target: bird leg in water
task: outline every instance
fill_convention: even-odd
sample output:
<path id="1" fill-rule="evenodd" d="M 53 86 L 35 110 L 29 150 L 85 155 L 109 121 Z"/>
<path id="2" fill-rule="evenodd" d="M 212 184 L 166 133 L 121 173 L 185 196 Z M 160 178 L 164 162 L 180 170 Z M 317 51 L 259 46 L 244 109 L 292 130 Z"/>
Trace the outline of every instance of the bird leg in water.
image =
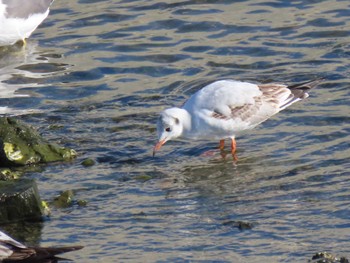
<path id="1" fill-rule="evenodd" d="M 234 160 L 234 161 L 238 161 L 238 158 L 236 154 L 236 148 L 237 150 L 235 138 L 231 138 L 231 153 Z"/>
<path id="2" fill-rule="evenodd" d="M 225 142 L 224 140 L 220 140 L 219 145 L 220 153 L 222 158 L 225 159 L 226 157 L 226 152 L 224 150 L 224 146 Z"/>
<path id="3" fill-rule="evenodd" d="M 225 142 L 224 140 L 220 140 L 219 144 L 219 148 L 222 152 L 224 150 L 224 146 Z"/>

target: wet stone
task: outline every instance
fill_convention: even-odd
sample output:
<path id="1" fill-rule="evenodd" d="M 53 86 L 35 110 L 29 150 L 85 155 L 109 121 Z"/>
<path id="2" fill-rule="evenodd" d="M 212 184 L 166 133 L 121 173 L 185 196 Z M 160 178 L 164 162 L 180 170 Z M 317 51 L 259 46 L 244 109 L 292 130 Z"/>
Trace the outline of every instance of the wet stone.
<path id="1" fill-rule="evenodd" d="M 61 147 L 54 143 L 50 143 L 39 135 L 33 128 L 15 119 L 6 117 L 0 117 L 0 166 L 4 167 L 21 166 L 31 164 L 70 160 L 76 157 L 76 152 L 70 148 Z"/>
<path id="2" fill-rule="evenodd" d="M 229 220 L 231 221 L 226 221 L 222 223 L 225 226 L 229 226 L 238 228 L 240 230 L 248 230 L 253 228 L 254 226 L 254 224 L 249 222 L 239 221 L 233 221 Z"/>
<path id="3" fill-rule="evenodd" d="M 10 170 L 12 169 L 2 168 L 4 169 L 0 169 L 0 181 L 7 181 L 16 179 L 20 178 L 20 177 L 22 173 L 20 172 Z"/>
<path id="4" fill-rule="evenodd" d="M 55 207 L 60 208 L 66 208 L 72 206 L 73 202 L 74 194 L 72 190 L 67 190 L 63 192 L 58 196 L 54 199 L 53 204 Z"/>
<path id="5" fill-rule="evenodd" d="M 314 255 L 311 260 L 307 261 L 310 263 L 349 263 L 349 261 L 347 258 L 343 257 L 338 258 L 330 253 L 328 252 L 319 252 Z"/>
<path id="6" fill-rule="evenodd" d="M 24 220 L 32 220 L 30 221 L 42 220 L 44 213 L 44 209 L 39 195 L 37 186 L 34 180 L 24 179 L 19 180 L 0 181 L 0 223 L 13 222 Z"/>
<path id="7" fill-rule="evenodd" d="M 54 199 L 51 205 L 57 208 L 61 208 L 60 209 L 64 208 L 68 208 L 74 206 L 72 205 L 76 205 L 80 207 L 84 207 L 88 205 L 88 202 L 85 200 L 76 200 L 74 190 L 68 190 L 64 191 L 56 197 Z"/>
<path id="8" fill-rule="evenodd" d="M 88 205 L 88 202 L 85 200 L 77 200 L 77 202 L 78 206 L 83 207 L 84 207 Z"/>
<path id="9" fill-rule="evenodd" d="M 152 176 L 145 174 L 140 174 L 142 175 L 138 175 L 133 178 L 139 181 L 144 181 L 144 182 L 152 179 Z"/>
<path id="10" fill-rule="evenodd" d="M 89 158 L 84 160 L 80 163 L 85 167 L 89 167 L 95 165 L 95 161 L 92 159 Z"/>

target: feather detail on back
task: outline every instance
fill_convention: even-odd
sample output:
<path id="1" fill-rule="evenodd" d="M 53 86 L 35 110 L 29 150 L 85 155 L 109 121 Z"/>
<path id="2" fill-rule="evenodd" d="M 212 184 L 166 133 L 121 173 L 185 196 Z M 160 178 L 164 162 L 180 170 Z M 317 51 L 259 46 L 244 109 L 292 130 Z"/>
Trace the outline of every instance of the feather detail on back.
<path id="1" fill-rule="evenodd" d="M 316 86 L 322 80 L 320 79 L 291 86 L 289 86 L 278 84 L 262 84 L 258 86 L 262 94 L 259 96 L 254 96 L 252 102 L 240 106 L 236 106 L 228 105 L 231 111 L 229 115 L 225 115 L 218 110 L 213 110 L 212 117 L 219 119 L 226 120 L 238 118 L 244 121 L 259 123 L 282 110 L 286 108 L 292 104 L 300 100 L 304 99 L 308 97 L 308 93 L 306 91 Z"/>

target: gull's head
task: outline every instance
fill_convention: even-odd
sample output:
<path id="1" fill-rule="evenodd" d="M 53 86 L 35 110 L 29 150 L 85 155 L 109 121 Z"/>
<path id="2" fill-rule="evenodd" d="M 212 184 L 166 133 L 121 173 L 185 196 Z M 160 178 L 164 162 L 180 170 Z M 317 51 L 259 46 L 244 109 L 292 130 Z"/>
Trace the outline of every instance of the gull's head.
<path id="1" fill-rule="evenodd" d="M 153 152 L 153 156 L 154 156 L 156 151 L 160 149 L 163 144 L 170 140 L 181 136 L 183 132 L 183 123 L 184 115 L 186 114 L 185 110 L 178 108 L 171 108 L 163 111 L 160 115 L 157 123 L 157 127 L 158 141 L 154 148 Z"/>

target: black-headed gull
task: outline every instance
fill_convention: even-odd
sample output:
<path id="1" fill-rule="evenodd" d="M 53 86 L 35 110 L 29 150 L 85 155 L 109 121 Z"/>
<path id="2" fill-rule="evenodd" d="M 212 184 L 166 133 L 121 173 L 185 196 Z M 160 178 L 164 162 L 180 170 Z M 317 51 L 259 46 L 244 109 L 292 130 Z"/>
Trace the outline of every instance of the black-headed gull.
<path id="1" fill-rule="evenodd" d="M 30 36 L 35 29 L 39 26 L 48 15 L 50 6 L 53 0 L 0 0 L 0 46 L 12 45 L 18 41 L 22 40 L 23 41 Z"/>
<path id="2" fill-rule="evenodd" d="M 236 153 L 236 144 L 235 137 L 265 121 L 275 114 L 296 102 L 308 97 L 307 91 L 320 83 L 321 79 L 316 80 L 310 81 L 289 86 L 281 84 L 255 84 L 231 80 L 222 80 L 216 81 L 204 87 L 191 96 L 181 108 L 174 107 L 164 110 L 160 115 L 157 124 L 158 141 L 153 150 L 153 155 L 169 140 L 180 137 L 191 139 L 216 139 L 221 141 L 219 147 L 222 151 L 224 147 L 224 139 L 231 138 L 231 152 L 234 159 L 237 160 Z"/>
<path id="3" fill-rule="evenodd" d="M 43 262 L 47 259 L 55 259 L 55 255 L 77 250 L 84 248 L 82 246 L 57 247 L 28 247 L 15 240 L 4 233 L 0 231 L 0 262 Z"/>

